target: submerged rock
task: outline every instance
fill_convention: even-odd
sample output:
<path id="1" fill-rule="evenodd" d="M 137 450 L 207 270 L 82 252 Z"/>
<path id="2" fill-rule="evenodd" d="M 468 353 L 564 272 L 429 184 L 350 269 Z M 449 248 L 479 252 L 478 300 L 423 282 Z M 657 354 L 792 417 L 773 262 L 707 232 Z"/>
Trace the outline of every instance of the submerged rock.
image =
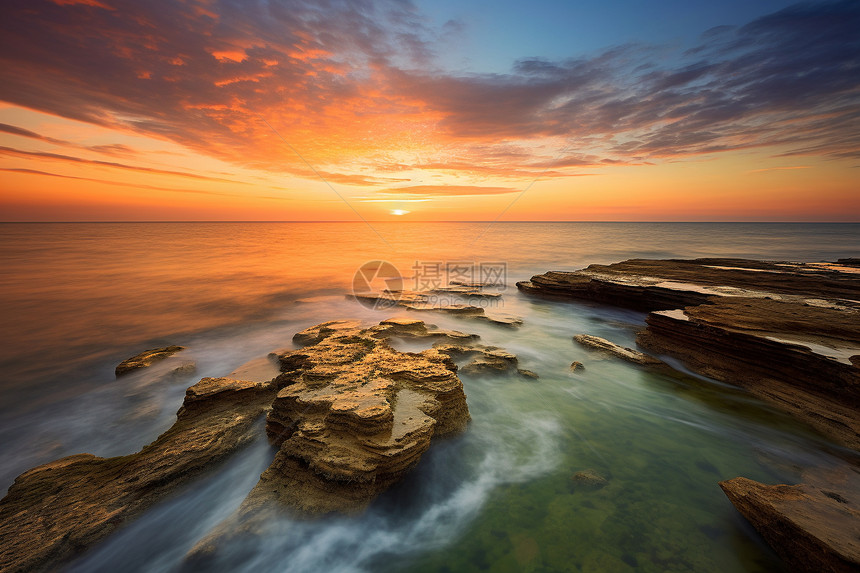
<path id="1" fill-rule="evenodd" d="M 174 425 L 154 441 L 135 454 L 104 459 L 90 454 L 73 455 L 32 469 L 20 475 L 0 502 L 0 536 L 4 541 L 0 554 L 0 570 L 11 571 L 53 569 L 103 538 L 187 482 L 254 438 L 253 424 L 262 415 L 274 396 L 275 388 L 270 382 L 245 381 L 226 378 L 205 378 L 188 389 Z"/>
<path id="2" fill-rule="evenodd" d="M 768 543 L 794 570 L 812 573 L 830 572 L 848 573 L 860 570 L 860 474 L 856 468 L 845 467 L 838 470 L 804 475 L 805 483 L 798 485 L 766 485 L 741 477 L 719 483 L 729 499 L 738 510 L 759 532 Z"/>
<path id="3" fill-rule="evenodd" d="M 608 485 L 608 480 L 593 469 L 587 469 L 575 473 L 571 478 L 575 488 L 593 489 L 592 490 L 600 489 Z"/>
<path id="4" fill-rule="evenodd" d="M 583 371 L 584 370 L 584 366 L 581 362 L 577 361 L 575 361 L 570 364 L 570 371 L 574 373 L 578 373 Z"/>
<path id="5" fill-rule="evenodd" d="M 573 340 L 584 346 L 594 350 L 611 354 L 629 362 L 645 366 L 654 366 L 665 365 L 662 361 L 644 353 L 618 345 L 600 337 L 584 334 L 574 335 Z M 573 363 L 570 370 L 575 371 Z"/>
<path id="6" fill-rule="evenodd" d="M 471 361 L 462 367 L 461 371 L 467 374 L 474 375 L 509 372 L 517 368 L 518 362 L 517 356 L 501 348 L 474 343 L 464 343 L 456 340 L 455 342 L 441 342 L 433 345 L 436 350 L 455 359 L 466 357 L 472 357 Z"/>
<path id="7" fill-rule="evenodd" d="M 148 350 L 125 360 L 118 365 L 115 370 L 115 374 L 117 377 L 137 369 L 147 367 L 156 362 L 167 358 L 180 351 L 185 349 L 181 346 L 170 346 Z"/>

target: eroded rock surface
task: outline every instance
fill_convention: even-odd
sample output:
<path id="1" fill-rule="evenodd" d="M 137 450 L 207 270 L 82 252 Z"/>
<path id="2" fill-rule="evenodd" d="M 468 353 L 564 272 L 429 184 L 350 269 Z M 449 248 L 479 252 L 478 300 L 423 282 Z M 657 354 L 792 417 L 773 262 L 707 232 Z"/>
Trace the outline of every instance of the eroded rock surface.
<path id="1" fill-rule="evenodd" d="M 333 512 L 349 513 L 363 509 L 371 500 L 402 478 L 416 464 L 435 438 L 461 433 L 471 420 L 465 395 L 451 356 L 435 347 L 417 353 L 399 352 L 388 343 L 391 338 L 417 338 L 449 345 L 472 345 L 477 336 L 454 331 L 441 330 L 411 318 L 393 318 L 366 329 L 358 321 L 335 321 L 311 327 L 297 334 L 294 340 L 307 346 L 279 354 L 282 374 L 275 380 L 280 389 L 267 417 L 266 432 L 271 442 L 279 448 L 273 461 L 237 511 L 194 548 L 189 556 L 190 563 L 203 563 L 217 553 L 218 545 L 241 533 L 251 534 L 264 523 L 270 512 L 286 511 L 300 515 L 320 515 Z"/>
<path id="2" fill-rule="evenodd" d="M 270 382 L 246 381 L 227 378 L 205 378 L 189 388 L 175 425 L 138 453 L 114 458 L 102 458 L 89 454 L 74 455 L 37 467 L 20 475 L 0 502 L 0 570 L 11 571 L 52 569 L 103 538 L 188 481 L 254 438 L 254 422 L 259 419 L 274 397 L 275 389 Z"/>
<path id="3" fill-rule="evenodd" d="M 415 465 L 429 446 L 432 438 L 462 431 L 470 419 L 462 386 L 450 357 L 433 348 L 417 353 L 398 352 L 387 343 L 390 337 L 424 337 L 460 341 L 474 340 L 473 335 L 429 328 L 421 321 L 397 318 L 366 329 L 349 322 L 328 323 L 303 332 L 299 338 L 310 342 L 306 347 L 280 355 L 282 372 L 277 384 L 284 386 L 278 393 L 267 419 L 266 431 L 271 442 L 280 448 L 271 467 L 262 474 L 260 483 L 249 495 L 246 508 L 273 500 L 306 513 L 360 510 L 374 497 L 401 478 L 405 471 Z"/>
<path id="4" fill-rule="evenodd" d="M 184 349 L 182 346 L 169 346 L 145 351 L 120 363 L 115 370 L 115 375 L 119 376 L 141 368 L 147 367 L 156 362 L 167 358 Z"/>
<path id="5" fill-rule="evenodd" d="M 722 482 L 720 486 L 739 512 L 754 526 L 773 549 L 791 566 L 792 570 L 813 573 L 833 572 L 846 573 L 860 571 L 860 474 L 856 468 L 844 467 L 837 470 L 806 472 L 803 484 L 797 485 L 766 485 L 741 477 Z"/>
<path id="6" fill-rule="evenodd" d="M 525 292 L 574 297 L 648 311 L 647 328 L 638 334 L 637 343 L 649 351 L 678 358 L 696 372 L 742 387 L 809 424 L 839 443 L 856 449 L 860 448 L 860 345 L 860 275 L 856 268 L 842 263 L 785 263 L 735 259 L 643 260 L 637 259 L 611 265 L 593 265 L 575 272 L 549 272 L 517 284 Z"/>

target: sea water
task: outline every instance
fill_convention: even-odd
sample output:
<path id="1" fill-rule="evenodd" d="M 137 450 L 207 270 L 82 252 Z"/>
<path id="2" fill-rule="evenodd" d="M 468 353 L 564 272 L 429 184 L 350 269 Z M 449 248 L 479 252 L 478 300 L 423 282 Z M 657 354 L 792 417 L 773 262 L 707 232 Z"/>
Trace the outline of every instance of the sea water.
<path id="1" fill-rule="evenodd" d="M 186 387 L 202 377 L 224 375 L 244 362 L 290 345 L 294 332 L 325 320 L 356 317 L 371 324 L 403 311 L 369 309 L 348 298 L 356 271 L 368 261 L 388 261 L 402 272 L 406 289 L 435 268 L 441 281 L 456 267 L 500 271 L 507 285 L 492 311 L 523 317 L 519 330 L 430 312 L 415 315 L 441 327 L 479 333 L 483 341 L 517 353 L 521 367 L 537 372 L 539 380 L 461 375 L 473 421 L 462 436 L 437 442 L 400 484 L 379 497 L 363 515 L 312 520 L 273 519 L 260 535 L 224 543 L 210 567 L 227 571 L 780 571 L 780 563 L 724 497 L 716 482 L 741 475 L 768 483 L 792 483 L 803 465 L 832 463 L 834 444 L 738 389 L 706 379 L 658 374 L 588 352 L 571 341 L 573 334 L 590 333 L 632 347 L 645 314 L 581 302 L 541 299 L 518 293 L 513 283 L 548 270 L 567 270 L 632 258 L 725 256 L 800 261 L 831 260 L 860 254 L 860 224 L 698 223 L 395 223 L 101 223 L 0 225 L 0 364 L 3 394 L 0 410 L 0 487 L 8 487 L 16 475 L 40 463 L 83 451 L 107 457 L 135 452 L 172 424 Z M 69 565 L 71 571 L 182 571 L 185 553 L 237 507 L 275 454 L 262 438 L 162 502 Z M 187 347 L 177 358 L 196 362 L 196 371 L 170 375 L 166 362 L 116 379 L 112 370 L 124 358 L 167 343 Z M 605 488 L 584 488 L 572 475 L 588 469 L 607 478 Z M 571 374 L 570 362 L 582 361 L 585 370 Z"/>

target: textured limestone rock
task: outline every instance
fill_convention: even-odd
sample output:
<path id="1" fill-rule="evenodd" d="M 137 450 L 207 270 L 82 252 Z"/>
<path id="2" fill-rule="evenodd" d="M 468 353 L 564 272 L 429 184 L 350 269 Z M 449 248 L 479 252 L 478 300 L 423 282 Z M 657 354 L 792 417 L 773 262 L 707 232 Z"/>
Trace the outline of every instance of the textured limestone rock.
<path id="1" fill-rule="evenodd" d="M 0 552 L 0 571 L 14 571 L 52 569 L 103 538 L 189 480 L 254 438 L 253 427 L 273 399 L 275 391 L 272 383 L 219 378 L 205 378 L 188 389 L 176 422 L 171 428 L 136 454 L 104 459 L 90 454 L 73 455 L 32 469 L 20 475 L 0 502 L 0 539 L 4 540 Z"/>
<path id="2" fill-rule="evenodd" d="M 845 467 L 824 472 L 806 472 L 803 484 L 797 485 L 766 485 L 741 477 L 722 482 L 720 486 L 737 509 L 759 532 L 768 543 L 790 566 L 792 570 L 813 573 L 837 572 L 846 573 L 860 571 L 860 474 L 856 468 Z"/>
<path id="3" fill-rule="evenodd" d="M 463 431 L 470 418 L 463 388 L 450 357 L 434 348 L 418 353 L 398 352 L 387 341 L 393 337 L 427 338 L 461 342 L 473 341 L 475 336 L 453 331 L 439 330 L 410 318 L 393 318 L 365 330 L 352 321 L 329 323 L 303 331 L 297 339 L 309 342 L 303 349 L 283 353 L 279 358 L 283 373 L 276 382 L 281 386 L 267 419 L 266 431 L 271 442 L 280 448 L 274 461 L 245 501 L 242 512 L 274 502 L 307 513 L 348 512 L 358 510 L 402 477 L 421 458 L 433 438 Z"/>
<path id="4" fill-rule="evenodd" d="M 147 367 L 157 361 L 163 360 L 184 349 L 182 346 L 169 346 L 166 347 L 148 350 L 125 360 L 118 365 L 115 370 L 115 375 L 120 376 L 137 369 Z"/>
<path id="5" fill-rule="evenodd" d="M 662 361 L 646 354 L 635 350 L 618 345 L 600 337 L 584 334 L 574 335 L 573 340 L 582 345 L 594 350 L 611 354 L 629 362 L 644 366 L 659 366 L 664 364 Z M 571 369 L 575 370 L 572 364 Z"/>
<path id="6" fill-rule="evenodd" d="M 276 380 L 279 390 L 267 418 L 266 431 L 271 443 L 279 448 L 273 461 L 237 511 L 196 546 L 189 555 L 189 562 L 205 565 L 206 559 L 216 552 L 221 542 L 241 533 L 253 533 L 271 511 L 285 511 L 301 515 L 357 512 L 403 477 L 416 464 L 435 438 L 456 434 L 465 430 L 470 418 L 463 387 L 450 356 L 433 347 L 418 353 L 398 352 L 388 342 L 395 337 L 438 339 L 438 344 L 467 344 L 478 337 L 455 331 L 442 331 L 410 318 L 392 318 L 370 328 L 362 328 L 358 322 L 338 321 L 312 327 L 299 334 L 296 339 L 309 342 L 304 348 L 279 354 L 282 373 Z"/>

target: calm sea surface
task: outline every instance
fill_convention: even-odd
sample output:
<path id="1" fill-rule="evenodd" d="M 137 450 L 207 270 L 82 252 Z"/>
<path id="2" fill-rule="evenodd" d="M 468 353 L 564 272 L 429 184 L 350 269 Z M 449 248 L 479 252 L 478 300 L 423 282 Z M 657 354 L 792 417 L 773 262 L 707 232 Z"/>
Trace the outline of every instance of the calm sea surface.
<path id="1" fill-rule="evenodd" d="M 427 322 L 480 334 L 485 341 L 518 353 L 522 367 L 539 373 L 539 382 L 462 376 L 474 422 L 464 436 L 437 443 L 407 479 L 358 517 L 272 523 L 266 536 L 223 547 L 217 566 L 222 571 L 780 571 L 778 562 L 725 499 L 716 482 L 741 475 L 770 483 L 794 480 L 798 465 L 830 462 L 827 441 L 739 391 L 710 381 L 681 381 L 587 354 L 570 340 L 573 334 L 590 333 L 631 346 L 645 315 L 596 305 L 529 298 L 517 292 L 513 282 L 547 270 L 569 270 L 636 257 L 745 257 L 800 261 L 830 260 L 860 255 L 860 224 L 504 223 L 396 223 L 359 223 L 232 223 L 0 224 L 0 385 L 0 489 L 31 466 L 81 451 L 107 456 L 133 453 L 171 425 L 187 386 L 204 376 L 224 375 L 248 360 L 291 345 L 292 333 L 321 321 L 358 317 L 372 323 L 395 313 L 367 309 L 347 298 L 356 270 L 367 261 L 388 260 L 406 276 L 429 276 L 436 264 L 504 269 L 507 285 L 500 310 L 523 317 L 525 325 L 516 331 L 434 314 L 421 315 Z M 181 568 L 185 552 L 240 504 L 274 454 L 262 439 L 93 549 L 69 569 L 77 571 L 173 571 Z M 196 361 L 197 372 L 171 377 L 157 366 L 116 380 L 112 372 L 118 362 L 143 350 L 170 343 L 188 347 L 177 358 Z M 572 473 L 591 468 L 610 480 L 605 488 L 588 492 L 573 486 Z M 567 369 L 573 359 L 585 363 L 584 374 L 571 375 Z"/>

